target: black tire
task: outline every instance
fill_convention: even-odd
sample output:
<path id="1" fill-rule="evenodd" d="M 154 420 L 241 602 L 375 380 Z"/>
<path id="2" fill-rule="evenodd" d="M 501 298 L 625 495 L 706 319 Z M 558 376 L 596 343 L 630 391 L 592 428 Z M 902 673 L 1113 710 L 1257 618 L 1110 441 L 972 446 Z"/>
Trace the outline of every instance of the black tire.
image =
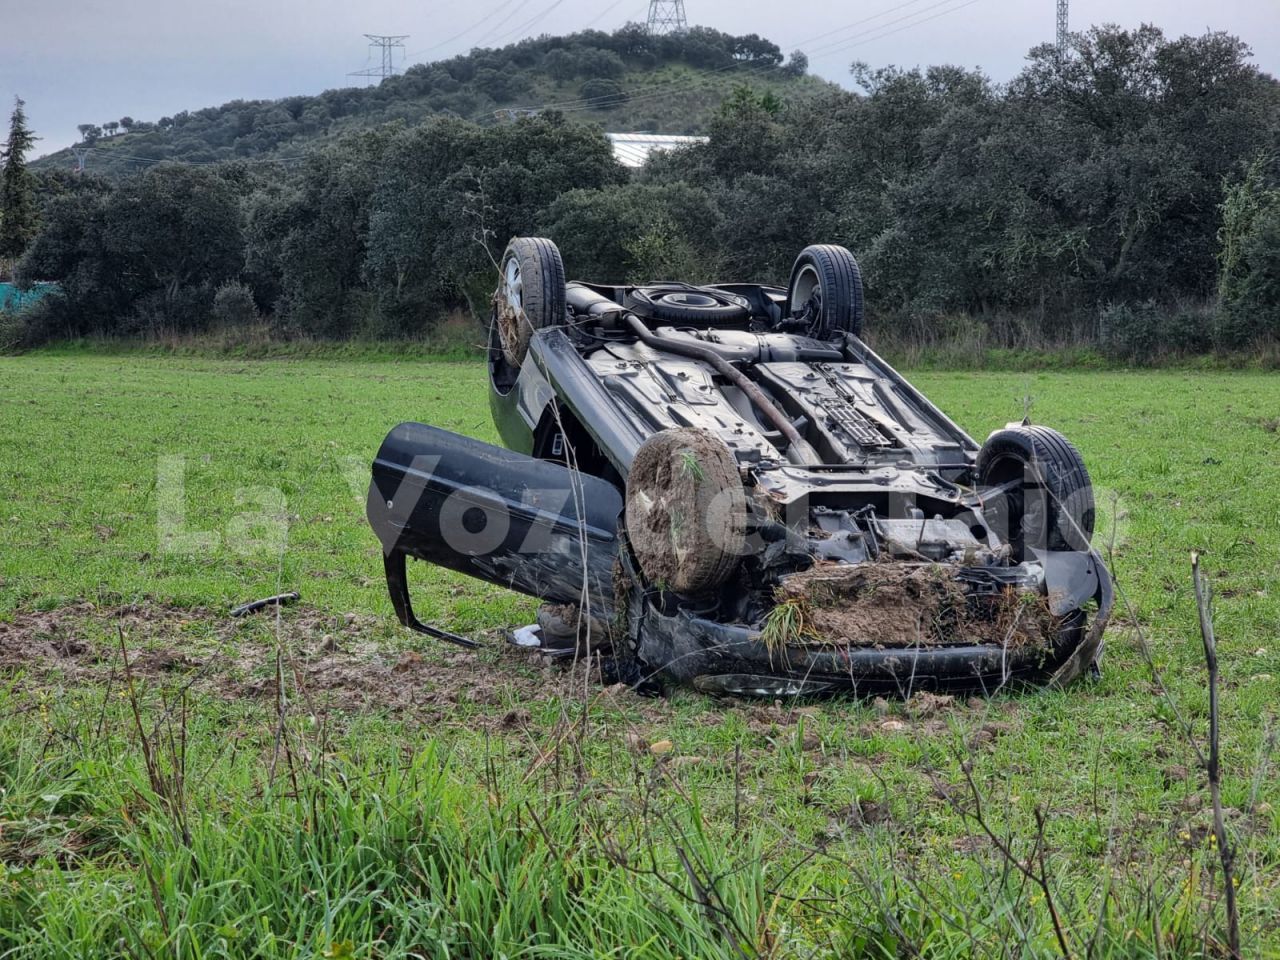
<path id="1" fill-rule="evenodd" d="M 564 265 L 558 247 L 550 239 L 518 237 L 511 240 L 501 262 L 501 280 L 493 299 L 495 323 L 504 356 L 508 363 L 517 368 L 523 363 L 534 330 L 564 323 L 566 315 L 566 286 Z"/>
<path id="2" fill-rule="evenodd" d="M 744 323 L 750 319 L 750 303 L 744 298 L 711 288 L 657 287 L 643 287 L 632 291 L 627 298 L 627 309 L 642 319 L 679 324 L 707 325 Z"/>
<path id="3" fill-rule="evenodd" d="M 626 527 L 633 554 L 649 583 L 678 594 L 696 594 L 722 585 L 735 573 L 745 552 L 748 503 L 734 456 L 720 439 L 705 429 L 678 427 L 656 433 L 639 446 L 628 476 L 626 488 Z"/>
<path id="4" fill-rule="evenodd" d="M 864 297 L 862 277 L 857 261 L 848 249 L 835 245 L 815 245 L 805 248 L 797 259 L 792 271 L 788 291 L 790 314 L 794 317 L 808 316 L 810 334 L 820 339 L 831 339 L 845 333 L 860 337 L 863 329 Z"/>
<path id="5" fill-rule="evenodd" d="M 984 510 L 998 535 L 1008 539 L 1016 560 L 1030 559 L 1030 548 L 1054 551 L 1088 551 L 1096 520 L 1096 507 L 1091 481 L 1080 452 L 1060 433 L 1044 426 L 1016 426 L 993 432 L 980 450 L 976 464 L 979 491 L 1007 488 L 992 497 Z"/>

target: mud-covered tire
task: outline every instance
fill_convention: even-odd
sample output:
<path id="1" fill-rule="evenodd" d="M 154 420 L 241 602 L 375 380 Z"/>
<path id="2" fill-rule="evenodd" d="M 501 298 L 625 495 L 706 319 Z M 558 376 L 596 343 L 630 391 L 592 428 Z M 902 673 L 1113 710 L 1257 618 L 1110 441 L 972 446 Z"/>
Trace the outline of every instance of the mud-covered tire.
<path id="1" fill-rule="evenodd" d="M 843 333 L 861 337 L 863 328 L 864 308 L 863 281 L 858 263 L 850 250 L 838 245 L 812 245 L 803 250 L 794 264 L 788 289 L 789 305 L 792 316 L 809 312 L 811 334 L 820 339 L 834 338 Z"/>
<path id="2" fill-rule="evenodd" d="M 500 264 L 501 280 L 493 298 L 494 316 L 503 353 L 507 363 L 518 368 L 524 361 L 533 332 L 538 329 L 563 323 L 566 315 L 566 285 L 564 264 L 557 246 L 550 239 L 518 237 L 510 241 Z"/>
<path id="3" fill-rule="evenodd" d="M 632 551 L 647 580 L 654 586 L 680 594 L 696 594 L 722 585 L 736 571 L 744 553 L 748 504 L 734 456 L 715 435 L 702 429 L 681 427 L 666 430 L 649 437 L 638 449 L 626 482 L 626 528 Z"/>
<path id="4" fill-rule="evenodd" d="M 1096 507 L 1091 481 L 1080 452 L 1059 432 L 1044 426 L 1016 426 L 993 432 L 981 448 L 976 464 L 979 492 L 1006 486 L 1021 478 L 1022 482 L 993 500 L 986 510 L 997 526 L 997 535 L 1006 536 L 1017 560 L 1028 559 L 1030 548 L 1064 551 L 1088 551 L 1095 525 Z"/>

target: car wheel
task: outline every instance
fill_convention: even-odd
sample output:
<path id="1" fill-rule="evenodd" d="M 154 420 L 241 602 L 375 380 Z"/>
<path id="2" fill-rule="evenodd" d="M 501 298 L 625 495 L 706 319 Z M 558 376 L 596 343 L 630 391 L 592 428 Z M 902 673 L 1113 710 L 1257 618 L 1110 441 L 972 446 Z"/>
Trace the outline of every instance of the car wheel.
<path id="1" fill-rule="evenodd" d="M 1095 525 L 1096 507 L 1090 478 L 1080 453 L 1061 433 L 1043 426 L 1017 426 L 994 432 L 981 447 L 976 464 L 979 489 L 987 500 L 984 510 L 989 522 L 1012 546 L 1015 560 L 1029 559 L 1031 548 L 1054 551 L 1088 551 Z"/>
<path id="2" fill-rule="evenodd" d="M 640 445 L 627 478 L 625 515 L 628 538 L 641 571 L 653 586 L 679 594 L 695 594 L 724 584 L 737 569 L 744 553 L 748 504 L 734 456 L 719 438 L 703 429 L 677 427 L 653 435 Z"/>
<path id="3" fill-rule="evenodd" d="M 506 362 L 517 368 L 523 363 L 534 330 L 563 323 L 566 315 L 566 287 L 564 266 L 558 247 L 549 239 L 517 237 L 510 241 L 500 265 L 501 279 L 493 298 L 494 318 Z"/>
<path id="4" fill-rule="evenodd" d="M 724 325 L 747 322 L 751 314 L 749 302 L 744 298 L 711 288 L 698 288 L 645 287 L 633 290 L 627 297 L 627 309 L 642 319 L 679 324 L 710 325 L 715 324 Z"/>
<path id="5" fill-rule="evenodd" d="M 792 271 L 789 287 L 789 304 L 792 317 L 808 319 L 811 334 L 820 339 L 833 338 L 845 332 L 861 337 L 863 327 L 864 297 L 860 268 L 852 253 L 844 247 L 833 245 L 814 245 L 806 248 L 797 259 Z"/>

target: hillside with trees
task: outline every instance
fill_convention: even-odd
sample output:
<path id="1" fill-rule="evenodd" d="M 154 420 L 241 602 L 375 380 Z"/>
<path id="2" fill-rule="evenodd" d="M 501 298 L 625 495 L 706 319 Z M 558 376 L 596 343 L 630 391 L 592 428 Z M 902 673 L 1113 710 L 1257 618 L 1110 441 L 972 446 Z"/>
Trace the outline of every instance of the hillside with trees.
<path id="1" fill-rule="evenodd" d="M 47 172 L 36 177 L 43 225 L 16 268 L 20 281 L 58 280 L 63 293 L 0 323 L 9 347 L 91 335 L 157 336 L 252 326 L 285 338 L 424 338 L 450 313 L 465 309 L 484 322 L 495 262 L 510 235 L 550 235 L 562 248 L 571 276 L 618 282 L 677 276 L 693 280 L 744 278 L 785 282 L 794 255 L 809 242 L 840 242 L 862 261 L 875 342 L 1045 348 L 1091 345 L 1128 361 L 1162 355 L 1280 349 L 1280 84 L 1251 65 L 1247 46 L 1225 34 L 1170 38 L 1148 25 L 1134 31 L 1105 26 L 1077 36 L 1066 59 L 1049 46 L 1031 50 L 1026 68 L 1006 85 L 961 67 L 854 69 L 858 92 L 828 88 L 790 99 L 735 68 L 736 85 L 707 122 L 708 143 L 657 157 L 639 172 L 618 166 L 599 128 L 569 108 L 492 124 L 436 115 L 332 135 L 295 163 L 158 164 L 118 179 Z"/>
<path id="2" fill-rule="evenodd" d="M 827 83 L 807 76 L 804 55 L 787 61 L 779 47 L 754 35 L 737 37 L 702 27 L 669 36 L 651 36 L 635 23 L 614 33 L 588 31 L 567 36 L 530 39 L 498 49 L 480 49 L 439 62 L 417 64 L 375 86 L 334 89 L 318 95 L 259 101 L 238 101 L 146 121 L 128 117 L 78 125 L 82 145 L 91 148 L 85 168 L 108 177 L 135 172 L 160 159 L 204 164 L 228 160 L 291 160 L 344 135 L 393 121 L 410 126 L 439 115 L 495 124 L 549 105 L 579 120 L 613 130 L 703 134 L 722 99 L 744 79 L 783 98 L 798 99 L 827 87 Z M 77 162 L 68 149 L 38 160 L 36 169 L 72 169 Z"/>

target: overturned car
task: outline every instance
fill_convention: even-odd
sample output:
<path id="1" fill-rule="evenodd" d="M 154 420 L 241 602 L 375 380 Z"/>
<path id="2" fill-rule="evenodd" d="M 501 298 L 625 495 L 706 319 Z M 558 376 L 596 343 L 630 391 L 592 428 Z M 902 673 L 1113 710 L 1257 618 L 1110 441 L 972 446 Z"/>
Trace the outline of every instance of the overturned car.
<path id="1" fill-rule="evenodd" d="M 863 282 L 854 256 L 841 246 L 811 246 L 799 254 L 787 289 L 759 284 L 611 286 L 567 281 L 559 252 L 549 239 L 517 238 L 506 248 L 493 307 L 488 358 L 492 415 L 508 450 L 419 423 L 404 423 L 390 432 L 374 461 L 367 515 L 383 546 L 388 586 L 398 619 L 412 629 L 455 642 L 470 642 L 419 622 L 411 605 L 405 559 L 424 560 L 579 611 L 577 643 L 609 646 L 639 677 L 660 676 L 716 693 L 766 696 L 899 693 L 922 689 L 992 691 L 1012 683 L 1066 683 L 1095 668 L 1112 602 L 1111 580 L 1091 542 L 1095 510 L 1089 476 L 1078 452 L 1061 434 L 1041 426 L 1014 423 L 978 444 L 863 343 Z"/>

